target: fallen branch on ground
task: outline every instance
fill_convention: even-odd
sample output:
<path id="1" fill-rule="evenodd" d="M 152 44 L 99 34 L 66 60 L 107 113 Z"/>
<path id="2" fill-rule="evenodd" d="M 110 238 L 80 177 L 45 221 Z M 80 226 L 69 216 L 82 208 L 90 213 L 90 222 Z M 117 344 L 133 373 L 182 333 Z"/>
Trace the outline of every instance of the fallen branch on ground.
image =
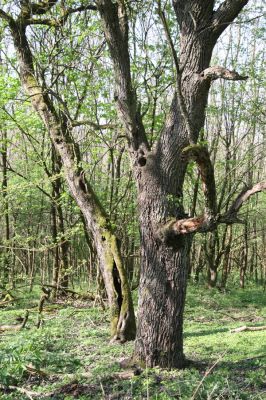
<path id="1" fill-rule="evenodd" d="M 84 300 L 95 300 L 95 295 L 94 295 L 90 293 L 79 293 L 73 290 L 59 286 L 47 284 L 44 284 L 43 286 L 48 288 L 52 288 L 57 289 L 63 292 L 71 294 L 79 299 Z"/>
<path id="2" fill-rule="evenodd" d="M 245 331 L 257 331 L 266 330 L 266 326 L 256 326 L 258 327 L 253 326 L 247 327 L 249 326 L 243 326 L 238 328 L 232 329 L 231 329 L 230 333 L 237 333 Z"/>

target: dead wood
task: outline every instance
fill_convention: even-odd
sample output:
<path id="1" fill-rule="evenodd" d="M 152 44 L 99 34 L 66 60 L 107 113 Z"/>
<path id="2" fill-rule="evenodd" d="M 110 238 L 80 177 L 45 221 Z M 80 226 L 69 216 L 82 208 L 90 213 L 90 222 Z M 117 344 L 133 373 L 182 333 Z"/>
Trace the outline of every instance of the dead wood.
<path id="1" fill-rule="evenodd" d="M 252 326 L 243 326 L 238 328 L 232 329 L 231 329 L 230 333 L 237 333 L 245 331 L 257 331 L 266 330 L 266 326 L 256 326 L 258 327 Z"/>
<path id="2" fill-rule="evenodd" d="M 94 294 L 90 293 L 80 293 L 70 289 L 59 286 L 49 284 L 45 284 L 44 287 L 50 288 L 54 289 L 53 288 L 63 292 L 71 294 L 77 298 L 77 299 L 86 300 L 95 300 L 96 296 Z"/>

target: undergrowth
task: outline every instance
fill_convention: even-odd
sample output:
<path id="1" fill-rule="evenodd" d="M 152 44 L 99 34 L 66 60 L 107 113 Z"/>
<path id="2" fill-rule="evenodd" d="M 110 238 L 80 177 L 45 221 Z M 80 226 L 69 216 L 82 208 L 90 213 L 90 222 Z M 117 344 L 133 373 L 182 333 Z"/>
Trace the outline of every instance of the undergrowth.
<path id="1" fill-rule="evenodd" d="M 1 385 L 0 398 L 7 400 L 35 398 L 58 399 L 158 399 L 162 400 L 175 399 L 188 400 L 199 399 L 253 399 L 261 400 L 266 398 L 265 368 L 266 338 L 265 331 L 231 333 L 230 329 L 245 325 L 265 325 L 266 298 L 264 292 L 259 288 L 250 288 L 243 291 L 233 289 L 226 293 L 190 285 L 188 292 L 185 315 L 184 338 L 186 356 L 193 361 L 191 367 L 183 370 L 141 369 L 137 366 L 125 367 L 125 359 L 129 358 L 132 352 L 133 344 L 109 344 L 108 311 L 91 303 L 71 300 L 45 306 L 44 323 L 40 329 L 36 329 L 38 292 L 36 287 L 32 294 L 23 294 L 23 300 L 0 310 L 0 325 L 15 324 L 17 318 L 24 315 L 26 307 L 30 312 L 28 322 L 25 329 L 20 331 L 5 331 L 0 334 L 0 381 Z"/>

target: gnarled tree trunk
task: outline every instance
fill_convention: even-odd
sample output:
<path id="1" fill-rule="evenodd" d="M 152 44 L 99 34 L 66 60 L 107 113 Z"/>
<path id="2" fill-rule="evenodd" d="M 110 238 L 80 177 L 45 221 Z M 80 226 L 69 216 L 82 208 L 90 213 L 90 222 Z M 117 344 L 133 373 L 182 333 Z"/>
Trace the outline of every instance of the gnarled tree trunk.
<path id="1" fill-rule="evenodd" d="M 19 60 L 21 81 L 29 97 L 34 108 L 46 126 L 56 150 L 60 156 L 64 169 L 66 181 L 71 192 L 84 216 L 87 227 L 93 237 L 99 260 L 99 264 L 104 281 L 111 311 L 111 335 L 114 340 L 124 341 L 134 339 L 135 335 L 135 317 L 131 295 L 116 236 L 112 230 L 108 217 L 89 183 L 86 179 L 84 171 L 81 166 L 79 149 L 72 136 L 71 121 L 55 109 L 44 83 L 41 85 L 38 81 L 35 74 L 33 58 L 26 34 L 26 28 L 31 22 L 32 13 L 43 14 L 57 2 L 35 4 L 28 2 L 21 7 L 21 14 L 15 19 L 0 9 L 0 16 L 8 22 Z"/>
<path id="2" fill-rule="evenodd" d="M 172 2 L 180 32 L 180 59 L 178 59 L 175 46 L 170 35 L 166 17 L 158 0 L 159 12 L 176 68 L 176 90 L 169 113 L 154 149 L 150 148 L 140 114 L 138 110 L 136 94 L 131 81 L 130 62 L 128 44 L 128 22 L 126 1 L 97 0 L 97 5 L 101 15 L 105 34 L 114 66 L 115 82 L 115 97 L 118 113 L 124 126 L 128 139 L 133 171 L 137 186 L 141 237 L 141 269 L 137 336 L 134 354 L 135 359 L 148 366 L 175 367 L 179 368 L 185 366 L 185 357 L 183 353 L 183 318 L 190 248 L 192 237 L 195 232 L 206 232 L 215 229 L 219 222 L 232 222 L 238 209 L 233 207 L 228 216 L 221 219 L 217 213 L 214 173 L 207 148 L 196 145 L 200 131 L 204 126 L 206 105 L 211 81 L 220 77 L 231 80 L 244 79 L 235 72 L 219 67 L 209 67 L 213 48 L 219 36 L 249 0 L 224 1 L 215 12 L 213 0 L 176 0 Z M 187 164 L 190 158 L 197 162 L 202 183 L 206 206 L 204 216 L 197 218 L 188 218 L 183 209 L 182 198 L 183 185 Z"/>

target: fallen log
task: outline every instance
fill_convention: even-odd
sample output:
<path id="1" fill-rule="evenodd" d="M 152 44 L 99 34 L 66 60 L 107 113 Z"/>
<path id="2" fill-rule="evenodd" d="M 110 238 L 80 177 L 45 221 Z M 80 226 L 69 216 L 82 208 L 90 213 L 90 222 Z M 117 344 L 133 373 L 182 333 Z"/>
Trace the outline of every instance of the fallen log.
<path id="1" fill-rule="evenodd" d="M 79 299 L 84 300 L 91 300 L 91 301 L 95 300 L 95 295 L 91 293 L 80 293 L 70 289 L 59 286 L 48 284 L 43 284 L 42 286 L 46 288 L 53 288 L 58 290 L 62 292 L 69 293 L 69 294 L 74 296 Z"/>
<path id="2" fill-rule="evenodd" d="M 230 333 L 237 333 L 245 331 L 257 331 L 266 330 L 266 326 L 256 326 L 258 327 L 252 326 L 243 326 L 238 328 L 232 329 L 231 329 Z"/>

